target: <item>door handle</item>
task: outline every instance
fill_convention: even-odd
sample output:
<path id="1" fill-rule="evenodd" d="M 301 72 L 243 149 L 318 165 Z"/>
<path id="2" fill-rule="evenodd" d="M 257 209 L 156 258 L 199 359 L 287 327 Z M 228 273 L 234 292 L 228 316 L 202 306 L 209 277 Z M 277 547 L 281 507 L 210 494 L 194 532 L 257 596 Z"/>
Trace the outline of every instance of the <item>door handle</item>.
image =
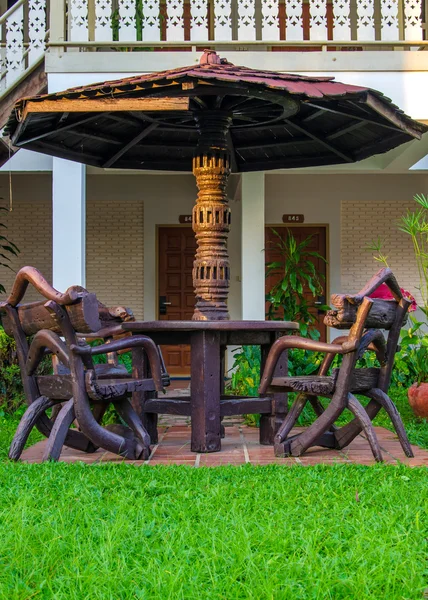
<path id="1" fill-rule="evenodd" d="M 172 303 L 166 301 L 166 296 L 159 296 L 159 315 L 166 315 L 167 313 L 167 306 L 171 305 Z"/>
<path id="2" fill-rule="evenodd" d="M 325 305 L 325 296 L 323 295 L 320 296 L 319 295 L 314 303 L 314 305 L 319 307 Z M 323 314 L 324 312 L 321 308 L 321 311 L 318 307 L 318 314 Z"/>

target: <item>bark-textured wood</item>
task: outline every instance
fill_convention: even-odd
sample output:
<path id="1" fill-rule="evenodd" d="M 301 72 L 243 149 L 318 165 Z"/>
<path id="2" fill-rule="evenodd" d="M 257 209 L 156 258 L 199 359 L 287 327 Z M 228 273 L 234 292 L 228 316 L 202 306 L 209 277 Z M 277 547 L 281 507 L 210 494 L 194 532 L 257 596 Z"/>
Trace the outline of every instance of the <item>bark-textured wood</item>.
<path id="1" fill-rule="evenodd" d="M 270 414 L 261 414 L 259 428 L 259 440 L 261 445 L 273 445 L 275 436 L 285 417 L 288 411 L 288 395 L 283 389 L 270 393 L 271 401 L 271 409 Z M 286 376 L 288 372 L 288 352 L 286 349 L 281 355 L 276 364 L 274 372 L 274 376 Z M 261 345 L 261 373 L 263 372 L 269 353 L 270 346 L 274 340 L 278 338 L 278 334 L 273 333 L 271 336 L 271 344 L 267 345 L 265 344 Z"/>
<path id="2" fill-rule="evenodd" d="M 51 331 L 47 330 L 40 330 L 34 337 L 30 346 L 26 364 L 26 369 L 27 375 L 33 375 L 45 354 L 45 350 L 48 350 L 54 354 L 64 366 L 68 367 L 69 365 L 68 353 L 67 348 L 58 335 Z"/>
<path id="3" fill-rule="evenodd" d="M 17 311 L 18 316 L 23 333 L 27 336 L 31 336 L 44 329 L 60 333 L 61 329 L 45 307 L 46 300 L 39 302 L 18 306 Z M 68 305 L 65 308 L 71 320 L 75 330 L 84 334 L 98 331 L 101 327 L 101 323 L 99 318 L 98 305 L 95 294 L 88 294 L 83 297 L 76 304 Z M 8 316 L 3 314 L 2 307 L 0 304 L 0 312 L 2 315 L 2 323 L 5 330 L 8 335 L 13 335 L 12 325 Z"/>
<path id="4" fill-rule="evenodd" d="M 208 331 L 204 332 L 196 332 L 192 333 L 191 354 L 191 418 L 192 422 L 191 443 L 191 449 L 195 452 L 212 452 L 221 450 L 220 393 L 220 342 L 218 333 Z"/>
<path id="5" fill-rule="evenodd" d="M 321 350 L 320 346 L 311 341 L 292 337 L 275 342 L 268 358 L 259 391 L 264 393 L 282 389 L 301 391 L 286 418 L 275 439 L 275 452 L 277 456 L 291 455 L 298 456 L 313 444 L 336 448 L 342 448 L 349 444 L 361 431 L 365 432 L 376 460 L 383 460 L 371 421 L 383 406 L 390 417 L 406 456 L 410 456 L 412 451 L 399 414 L 386 392 L 389 386 L 394 359 L 401 329 L 411 302 L 403 298 L 394 276 L 389 269 L 381 269 L 357 295 L 334 295 L 332 303 L 340 307 L 331 323 L 346 323 L 351 326 L 350 334 L 335 339 L 333 343 L 324 345 L 325 356 L 317 375 L 302 377 L 274 377 L 275 363 L 284 347 L 292 347 Z M 312 404 L 317 416 L 316 421 L 302 434 L 289 437 L 290 432 L 308 401 Z M 380 368 L 356 368 L 356 362 L 367 352 L 374 352 L 380 363 Z M 364 294 L 372 294 L 384 282 L 390 289 L 395 300 L 387 301 L 369 298 Z M 334 426 L 334 422 L 345 408 L 349 408 L 356 417 L 344 427 Z M 334 358 L 337 353 L 345 354 L 341 366 L 328 374 Z M 355 397 L 355 392 L 371 398 L 365 409 Z M 316 395 L 326 397 L 330 402 L 325 410 Z M 386 327 L 390 329 L 387 343 L 381 330 Z M 364 330 L 369 323 L 371 328 Z M 372 313 L 376 310 L 374 319 Z"/>
<path id="6" fill-rule="evenodd" d="M 158 349 L 151 339 L 145 336 L 132 336 L 129 332 L 117 331 L 117 323 L 133 320 L 132 311 L 123 307 L 108 308 L 97 301 L 96 296 L 79 286 L 70 287 L 64 294 L 55 290 L 37 269 L 25 266 L 18 274 L 10 295 L 0 306 L 6 328 L 15 338 L 26 399 L 29 407 L 20 424 L 11 449 L 12 459 L 18 459 L 31 429 L 35 425 L 49 438 L 44 459 L 58 460 L 63 444 L 90 452 L 98 446 L 130 458 L 137 458 L 143 454 L 148 457 L 150 450 L 150 438 L 129 404 L 123 404 L 133 392 L 162 390 L 165 378 L 162 374 Z M 116 352 L 135 348 L 144 352 L 154 377 L 133 378 L 118 364 Z M 122 436 L 101 426 L 99 422 L 109 401 L 116 402 L 120 413 L 133 431 Z M 108 322 L 112 327 L 102 329 L 105 343 L 95 347 L 88 346 L 80 335 L 90 332 L 98 332 L 101 328 L 100 314 L 104 325 Z M 47 351 L 55 357 L 53 375 L 36 376 L 36 370 Z M 30 305 L 19 305 L 29 284 L 33 285 L 46 299 Z M 46 408 L 66 401 L 60 410 L 55 412 L 55 419 L 49 419 L 45 413 Z M 107 355 L 107 364 L 94 366 L 93 355 Z M 81 431 L 69 428 L 76 417 Z M 36 334 L 29 347 L 27 337 Z M 114 339 L 117 332 L 122 334 L 122 339 Z M 91 410 L 93 402 L 97 405 Z"/>
<path id="7" fill-rule="evenodd" d="M 61 408 L 61 409 L 57 415 L 49 437 L 43 454 L 42 461 L 58 461 L 69 429 L 75 419 L 74 402 L 72 397 Z"/>
<path id="8" fill-rule="evenodd" d="M 331 303 L 335 308 L 327 312 L 325 318 L 326 325 L 338 329 L 349 329 L 355 321 L 358 305 L 351 303 L 345 296 L 337 296 L 331 298 Z M 394 322 L 397 305 L 396 301 L 390 300 L 375 299 L 373 307 L 373 314 L 371 313 L 367 323 L 367 328 L 381 328 L 387 330 L 391 328 Z"/>
<path id="9" fill-rule="evenodd" d="M 348 408 L 355 416 L 359 422 L 370 445 L 373 454 L 377 462 L 382 462 L 383 460 L 382 453 L 374 430 L 370 418 L 364 408 L 353 394 L 348 394 Z"/>
<path id="10" fill-rule="evenodd" d="M 123 420 L 130 428 L 134 433 L 134 434 L 140 441 L 144 448 L 142 456 L 139 457 L 147 460 L 150 455 L 150 446 L 151 442 L 150 437 L 131 405 L 127 398 L 123 400 L 114 401 L 114 405 L 118 413 Z"/>
<path id="11" fill-rule="evenodd" d="M 41 396 L 31 403 L 21 419 L 11 444 L 8 457 L 12 460 L 18 460 L 24 448 L 30 433 L 40 416 L 49 408 L 53 406 L 55 402 L 45 396 Z"/>
<path id="12" fill-rule="evenodd" d="M 282 392 L 272 397 L 246 398 L 223 396 L 224 374 L 222 360 L 224 350 L 231 340 L 238 345 L 252 343 L 262 345 L 262 358 L 276 337 L 288 332 L 298 330 L 298 324 L 290 322 L 260 321 L 154 321 L 146 322 L 123 323 L 123 329 L 138 334 L 148 334 L 157 343 L 165 343 L 172 345 L 186 343 L 191 345 L 192 368 L 191 381 L 192 398 L 190 402 L 184 398 L 149 398 L 141 393 L 133 394 L 133 407 L 142 419 L 153 441 L 152 428 L 156 431 L 155 417 L 159 414 L 169 414 L 192 415 L 192 430 L 197 429 L 202 422 L 201 432 L 194 434 L 198 441 L 196 448 L 208 448 L 208 442 L 205 435 L 207 424 L 215 429 L 220 422 L 220 429 L 215 432 L 214 440 L 221 439 L 221 418 L 227 415 L 260 413 L 269 419 L 269 427 L 262 443 L 272 443 L 274 435 L 287 410 L 286 395 Z M 203 346 L 200 336 L 207 333 L 215 334 L 215 351 L 210 362 L 201 350 Z M 137 356 L 134 361 L 134 375 L 142 376 L 143 372 L 141 359 Z M 287 358 L 284 352 L 284 362 L 279 369 L 281 373 L 286 374 Z M 215 451 L 220 448 L 214 443 L 214 450 L 206 449 L 205 452 Z M 198 413 L 198 418 L 193 419 L 193 410 Z M 214 377 L 214 372 L 218 373 L 218 381 Z M 212 404 L 216 409 L 211 411 Z M 215 420 L 210 421 L 213 414 Z M 262 440 L 262 429 L 260 435 Z"/>

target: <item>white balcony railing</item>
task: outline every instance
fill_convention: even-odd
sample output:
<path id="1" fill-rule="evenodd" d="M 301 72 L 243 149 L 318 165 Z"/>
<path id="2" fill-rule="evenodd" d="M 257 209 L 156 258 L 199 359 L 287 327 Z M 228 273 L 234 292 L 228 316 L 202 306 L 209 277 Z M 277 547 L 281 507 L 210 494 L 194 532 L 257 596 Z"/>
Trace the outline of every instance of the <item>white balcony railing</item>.
<path id="1" fill-rule="evenodd" d="M 67 37 L 69 41 L 86 42 L 90 40 L 105 42 L 111 41 L 132 42 L 140 40 L 146 42 L 182 42 L 187 41 L 198 43 L 211 40 L 228 42 L 234 40 L 248 42 L 259 40 L 268 42 L 289 41 L 319 41 L 330 40 L 343 42 L 355 40 L 369 42 L 377 40 L 388 42 L 423 40 L 424 0 L 68 0 Z M 63 0 L 54 0 L 61 5 Z"/>
<path id="2" fill-rule="evenodd" d="M 76 46 L 83 50 L 92 46 L 130 47 L 137 46 L 150 47 L 224 45 L 258 46 L 265 50 L 278 45 L 285 49 L 301 50 L 305 46 L 357 47 L 361 50 L 375 46 L 388 47 L 427 47 L 426 11 L 428 0 L 49 0 L 19 0 L 14 6 L 0 17 L 1 64 L 0 73 L 3 91 L 41 58 L 48 42 L 52 47 L 61 46 L 65 49 Z"/>

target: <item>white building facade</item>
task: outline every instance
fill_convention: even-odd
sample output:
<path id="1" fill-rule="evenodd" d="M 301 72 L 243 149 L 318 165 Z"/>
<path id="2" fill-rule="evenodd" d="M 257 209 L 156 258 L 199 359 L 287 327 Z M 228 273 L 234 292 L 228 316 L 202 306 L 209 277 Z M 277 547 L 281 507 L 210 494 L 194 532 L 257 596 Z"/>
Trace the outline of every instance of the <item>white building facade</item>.
<path id="1" fill-rule="evenodd" d="M 20 0 L 1 17 L 2 51 L 2 103 L 27 82 L 37 67 L 47 73 L 47 90 L 53 92 L 80 85 L 195 64 L 205 47 L 211 47 L 234 64 L 299 74 L 334 76 L 337 80 L 380 90 L 412 118 L 428 123 L 428 48 L 424 1 L 399 3 L 383 0 L 296 0 L 165 0 L 50 0 Z M 103 303 L 130 305 L 138 318 L 158 319 L 162 281 L 160 253 L 165 252 L 160 240 L 189 225 L 179 221 L 191 213 L 197 192 L 193 175 L 96 169 L 76 163 L 20 150 L 0 170 L 0 201 L 13 209 L 5 219 L 9 236 L 22 250 L 13 267 L 30 264 L 40 268 L 59 290 L 78 283 L 96 292 Z M 428 133 L 419 141 L 411 142 L 395 150 L 352 165 L 232 175 L 228 191 L 232 212 L 232 227 L 229 239 L 231 274 L 229 305 L 231 319 L 263 319 L 265 314 L 265 229 L 284 227 L 283 215 L 303 215 L 304 222 L 294 226 L 325 235 L 325 255 L 327 262 L 326 296 L 335 291 L 356 291 L 378 267 L 366 247 L 375 238 L 384 238 L 384 249 L 401 285 L 415 293 L 418 282 L 410 240 L 396 228 L 399 217 L 413 207 L 413 195 L 428 192 Z M 4 271 L 2 280 L 8 288 L 14 276 Z"/>

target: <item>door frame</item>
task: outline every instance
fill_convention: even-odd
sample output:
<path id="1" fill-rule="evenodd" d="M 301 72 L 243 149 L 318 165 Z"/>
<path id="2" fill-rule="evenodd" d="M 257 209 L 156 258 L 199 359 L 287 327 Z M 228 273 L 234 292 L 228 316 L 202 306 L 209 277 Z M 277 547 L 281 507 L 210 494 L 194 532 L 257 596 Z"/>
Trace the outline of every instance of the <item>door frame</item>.
<path id="1" fill-rule="evenodd" d="M 330 229 L 329 223 L 320 223 L 312 222 L 306 223 L 286 224 L 282 222 L 277 224 L 265 223 L 265 228 L 306 228 L 317 227 L 325 229 L 326 239 L 326 284 L 325 289 L 326 305 L 330 298 L 330 233 L 329 229 Z M 326 339 L 330 341 L 331 328 L 327 327 L 326 330 Z"/>
<path id="2" fill-rule="evenodd" d="M 185 223 L 181 224 L 175 223 L 173 224 L 156 224 L 155 239 L 155 300 L 156 304 L 155 311 L 156 318 L 158 321 L 160 317 L 159 312 L 159 232 L 160 228 L 190 228 L 193 226 L 189 223 Z"/>

